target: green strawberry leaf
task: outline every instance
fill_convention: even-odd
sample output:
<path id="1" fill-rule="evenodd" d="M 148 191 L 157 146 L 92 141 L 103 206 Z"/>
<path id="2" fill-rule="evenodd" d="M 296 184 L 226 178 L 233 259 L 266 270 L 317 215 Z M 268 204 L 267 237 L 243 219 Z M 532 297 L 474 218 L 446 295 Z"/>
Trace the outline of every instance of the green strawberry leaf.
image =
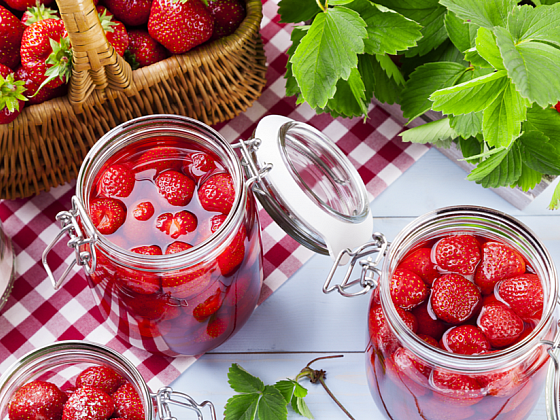
<path id="1" fill-rule="evenodd" d="M 389 77 L 376 58 L 369 55 L 364 55 L 364 61 L 368 60 L 370 61 L 366 64 L 371 67 L 372 73 L 374 77 L 375 83 L 373 87 L 373 92 L 376 99 L 383 103 L 392 104 L 399 101 L 400 93 L 402 89 L 393 78 Z M 364 74 L 363 70 L 361 74 Z"/>
<path id="2" fill-rule="evenodd" d="M 233 390 L 239 393 L 260 393 L 264 391 L 265 387 L 263 383 L 259 378 L 254 376 L 249 373 L 238 364 L 232 364 L 229 370 L 228 375 L 228 382 Z"/>
<path id="3" fill-rule="evenodd" d="M 307 405 L 303 398 L 294 396 L 294 397 L 291 402 L 291 405 L 294 411 L 298 414 L 305 417 L 310 419 L 314 419 L 314 418 Z"/>
<path id="4" fill-rule="evenodd" d="M 449 37 L 459 51 L 463 52 L 475 46 L 475 38 L 476 40 L 478 26 L 470 23 L 458 17 L 452 11 L 447 11 L 445 18 L 445 27 Z"/>
<path id="5" fill-rule="evenodd" d="M 543 133 L 549 139 L 549 143 L 552 144 L 560 153 L 560 113 L 553 108 L 547 108 L 543 109 L 535 105 L 527 110 L 527 122 L 526 124 L 527 128 L 523 127 L 526 131 L 537 130 Z"/>
<path id="6" fill-rule="evenodd" d="M 531 189 L 535 188 L 535 186 L 541 182 L 542 178 L 542 174 L 539 172 L 532 169 L 523 162 L 522 169 L 521 177 L 517 180 L 515 185 L 522 189 L 525 193 Z"/>
<path id="7" fill-rule="evenodd" d="M 292 63 L 288 60 L 286 64 L 286 72 L 284 76 L 286 80 L 286 95 L 289 96 L 300 95 L 301 91 L 292 71 Z M 302 38 L 306 35 L 308 27 L 303 27 L 297 26 L 292 29 L 291 37 L 292 45 L 288 48 L 287 54 L 291 57 L 299 45 Z"/>
<path id="8" fill-rule="evenodd" d="M 258 405 L 258 415 L 260 420 L 273 419 L 286 419 L 288 414 L 285 400 L 280 391 L 273 386 L 267 385 L 265 387 Z"/>
<path id="9" fill-rule="evenodd" d="M 560 182 L 559 182 L 554 190 L 552 198 L 548 208 L 551 210 L 558 210 L 560 207 Z"/>
<path id="10" fill-rule="evenodd" d="M 476 47 L 471 48 L 465 52 L 464 59 L 470 63 L 474 66 L 482 68 L 493 68 L 490 63 L 483 59 L 478 52 Z"/>
<path id="11" fill-rule="evenodd" d="M 368 38 L 364 40 L 365 48 L 365 52 L 369 54 L 397 54 L 397 51 L 402 51 L 417 45 L 417 41 L 422 37 L 421 26 L 417 23 L 391 10 L 373 3 L 368 0 L 355 0 L 347 6 L 356 11 L 367 24 L 367 30 Z"/>
<path id="12" fill-rule="evenodd" d="M 513 143 L 510 148 L 503 149 L 499 152 L 492 155 L 481 163 L 467 176 L 467 180 L 474 181 L 486 188 L 497 188 L 501 186 L 507 186 L 514 185 L 521 175 L 522 169 L 522 158 L 520 149 L 517 143 Z"/>
<path id="13" fill-rule="evenodd" d="M 522 96 L 538 104 L 543 108 L 550 104 L 556 104 L 560 99 L 560 64 L 560 50 L 541 42 L 526 41 L 516 44 L 510 33 L 505 28 L 495 27 L 494 31 L 499 49 L 509 76 Z"/>
<path id="14" fill-rule="evenodd" d="M 293 73 L 301 90 L 303 98 L 313 108 L 322 108 L 326 106 L 328 100 L 334 96 L 339 78 L 346 80 L 350 77 L 351 69 L 357 67 L 358 55 L 364 52 L 364 43 L 363 39 L 367 37 L 366 24 L 355 11 L 341 6 L 337 7 L 317 15 L 307 33 L 302 39 L 291 59 Z"/>
<path id="15" fill-rule="evenodd" d="M 521 124 L 526 118 L 526 114 L 528 103 L 515 89 L 513 84 L 509 82 L 496 98 L 483 112 L 482 126 L 484 139 L 490 147 L 506 147 L 521 134 Z"/>
<path id="16" fill-rule="evenodd" d="M 447 38 L 447 33 L 444 24 L 444 18 L 446 13 L 446 9 L 438 3 L 438 0 L 381 0 L 375 2 L 391 9 L 404 16 L 416 22 L 422 26 L 422 38 L 418 41 L 418 45 L 405 51 L 405 56 L 410 57 L 418 55 L 422 56 L 441 45 Z"/>
<path id="17" fill-rule="evenodd" d="M 541 131 L 527 131 L 518 139 L 521 143 L 525 164 L 532 169 L 541 173 L 551 175 L 560 175 L 560 152 L 553 145 L 549 143 L 549 139 Z"/>
<path id="18" fill-rule="evenodd" d="M 503 70 L 505 69 L 501 55 L 495 39 L 494 35 L 491 30 L 482 27 L 477 30 L 476 45 L 476 49 L 479 55 L 494 68 L 498 70 Z"/>
<path id="19" fill-rule="evenodd" d="M 455 115 L 481 111 L 488 107 L 505 88 L 509 82 L 506 76 L 506 72 L 502 70 L 497 72 L 482 76 L 467 82 L 437 91 L 432 94 L 429 99 L 433 101 L 432 109 L 436 111 L 441 111 L 446 114 L 451 114 Z"/>
<path id="20" fill-rule="evenodd" d="M 508 29 L 512 36 L 516 45 L 523 41 L 537 41 L 548 42 L 560 47 L 560 26 L 558 23 L 560 20 L 560 4 L 556 4 L 555 6 L 534 8 L 528 5 L 516 7 L 508 19 Z"/>
<path id="21" fill-rule="evenodd" d="M 455 138 L 459 135 L 451 128 L 448 117 L 431 122 L 406 130 L 400 134 L 403 142 L 408 142 L 424 144 L 429 143 L 435 143 Z"/>
<path id="22" fill-rule="evenodd" d="M 401 96 L 401 108 L 403 112 L 403 116 L 411 121 L 431 109 L 432 103 L 428 98 L 436 91 L 448 87 L 453 86 L 460 77 L 467 71 L 466 67 L 460 64 L 452 62 L 437 62 L 425 64 L 419 67 L 412 73 L 403 90 Z"/>
<path id="23" fill-rule="evenodd" d="M 259 404 L 260 394 L 242 394 L 240 395 L 235 395 L 228 399 L 225 407 L 224 416 L 224 420 L 254 420 L 256 416 Z"/>
<path id="24" fill-rule="evenodd" d="M 284 398 L 286 404 L 290 403 L 294 394 L 294 390 L 297 383 L 297 382 L 294 381 L 290 379 L 285 379 L 287 380 L 282 380 L 275 383 L 274 386 L 277 390 L 278 389 Z"/>
<path id="25" fill-rule="evenodd" d="M 450 126 L 456 131 L 458 135 L 466 139 L 472 136 L 473 137 L 482 132 L 482 111 L 477 112 L 473 112 L 465 114 L 461 114 L 456 116 L 449 116 L 450 122 Z"/>
<path id="26" fill-rule="evenodd" d="M 383 69 L 389 77 L 393 79 L 399 85 L 404 85 L 405 81 L 398 67 L 388 55 L 384 55 L 376 54 L 375 57 Z"/>
<path id="27" fill-rule="evenodd" d="M 304 22 L 312 19 L 316 15 L 322 11 L 315 0 L 281 0 L 278 4 L 279 7 L 278 12 L 281 17 L 280 22 L 283 23 L 295 23 Z"/>
<path id="28" fill-rule="evenodd" d="M 336 86 L 336 92 L 333 98 L 329 99 L 327 103 L 327 106 L 331 112 L 333 111 L 346 117 L 361 116 L 367 115 L 368 107 L 368 103 L 366 103 L 365 86 L 360 74 L 357 68 L 351 70 L 351 74 L 347 81 L 342 79 L 339 80 Z"/>
<path id="29" fill-rule="evenodd" d="M 473 164 L 477 164 L 480 162 L 480 158 L 470 158 L 477 155 L 479 155 L 482 151 L 482 145 L 480 141 L 474 137 L 469 137 L 467 138 L 459 138 L 458 145 L 460 149 L 463 156 L 467 162 Z"/>
<path id="30" fill-rule="evenodd" d="M 427 63 L 444 61 L 449 62 L 455 62 L 467 67 L 469 63 L 464 60 L 463 53 L 458 50 L 452 42 L 448 39 L 442 43 L 439 47 L 422 56 L 407 57 L 401 56 L 400 59 L 401 66 L 400 68 L 401 72 L 406 79 L 419 67 Z"/>
<path id="31" fill-rule="evenodd" d="M 445 6 L 459 17 L 477 25 L 490 29 L 496 26 L 506 26 L 507 18 L 509 14 L 517 4 L 517 0 L 440 0 L 440 3 Z"/>
<path id="32" fill-rule="evenodd" d="M 293 381 L 295 382 L 294 395 L 295 397 L 299 398 L 303 398 L 307 396 L 308 392 L 309 391 L 297 382 Z"/>

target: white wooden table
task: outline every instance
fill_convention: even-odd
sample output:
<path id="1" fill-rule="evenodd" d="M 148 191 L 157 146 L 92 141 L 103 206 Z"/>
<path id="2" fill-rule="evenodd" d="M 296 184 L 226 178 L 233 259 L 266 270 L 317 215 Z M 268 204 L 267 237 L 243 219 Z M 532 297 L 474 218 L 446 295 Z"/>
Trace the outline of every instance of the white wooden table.
<path id="1" fill-rule="evenodd" d="M 286 377 L 294 378 L 309 361 L 319 356 L 343 354 L 343 358 L 318 362 L 314 367 L 327 370 L 327 384 L 356 419 L 383 419 L 371 397 L 366 380 L 364 355 L 369 295 L 355 298 L 345 298 L 335 293 L 324 295 L 321 289 L 331 265 L 330 258 L 316 255 L 255 311 L 251 318 L 239 333 L 222 346 L 203 356 L 171 385 L 177 390 L 188 393 L 197 401 L 208 399 L 215 404 L 219 420 L 223 417 L 223 409 L 228 398 L 234 395 L 227 382 L 227 372 L 232 363 L 237 363 L 270 385 Z M 511 214 L 530 227 L 547 246 L 554 259 L 556 266 L 560 268 L 560 211 L 553 212 L 546 209 L 554 188 L 549 189 L 521 212 L 494 193 L 466 180 L 466 173 L 433 148 L 371 204 L 374 220 L 374 229 L 384 233 L 391 241 L 401 229 L 417 216 L 440 207 L 463 204 L 486 206 Z M 305 400 L 316 419 L 343 419 L 347 418 L 329 398 L 321 386 L 302 381 L 309 393 Z M 544 395 L 529 420 L 545 420 Z M 289 419 L 302 418 L 289 409 Z"/>

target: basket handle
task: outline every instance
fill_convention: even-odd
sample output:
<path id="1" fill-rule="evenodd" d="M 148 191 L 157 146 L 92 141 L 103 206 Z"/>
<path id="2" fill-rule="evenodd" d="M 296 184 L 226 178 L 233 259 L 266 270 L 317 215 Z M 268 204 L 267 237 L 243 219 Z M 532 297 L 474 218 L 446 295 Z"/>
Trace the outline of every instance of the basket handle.
<path id="1" fill-rule="evenodd" d="M 101 90 L 107 88 L 124 91 L 132 95 L 135 91 L 133 83 L 132 70 L 130 66 L 122 57 L 118 55 L 113 47 L 107 40 L 103 30 L 94 4 L 92 0 L 56 0 L 72 45 L 73 55 L 73 66 L 68 95 L 69 102 L 73 105 L 76 112 L 81 112 L 83 104 L 95 89 Z"/>

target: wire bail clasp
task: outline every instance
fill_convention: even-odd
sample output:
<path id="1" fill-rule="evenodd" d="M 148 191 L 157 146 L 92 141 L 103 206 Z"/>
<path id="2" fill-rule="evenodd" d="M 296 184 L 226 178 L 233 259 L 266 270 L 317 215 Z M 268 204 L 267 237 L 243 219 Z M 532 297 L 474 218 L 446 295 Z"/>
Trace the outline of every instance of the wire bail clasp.
<path id="1" fill-rule="evenodd" d="M 257 138 L 255 138 L 248 140 L 239 139 L 237 143 L 231 145 L 233 149 L 240 149 L 240 151 L 242 156 L 241 163 L 245 169 L 247 176 L 246 185 L 248 189 L 254 184 L 260 182 L 265 175 L 271 170 L 273 166 L 271 163 L 267 163 L 262 169 L 259 169 L 254 157 L 253 158 L 252 153 L 256 152 L 261 144 L 261 140 Z"/>
<path id="2" fill-rule="evenodd" d="M 353 297 L 362 295 L 377 287 L 381 274 L 381 270 L 377 267 L 384 256 L 389 245 L 384 235 L 377 232 L 372 235 L 372 241 L 365 244 L 353 251 L 349 249 L 344 250 L 339 253 L 323 286 L 323 292 L 327 294 L 335 290 L 345 297 Z M 330 285 L 339 265 L 347 258 L 351 258 L 345 276 L 340 284 Z M 360 278 L 350 281 L 355 264 L 360 264 L 361 269 Z M 359 283 L 363 289 L 356 292 L 350 293 L 345 290 Z M 375 260 L 371 259 L 373 254 L 376 254 Z"/>
<path id="3" fill-rule="evenodd" d="M 177 418 L 172 416 L 169 404 L 173 404 L 179 406 L 195 411 L 197 415 L 198 420 L 203 420 L 203 414 L 201 409 L 208 406 L 211 420 L 216 420 L 216 413 L 213 404 L 209 401 L 203 401 L 200 405 L 190 396 L 184 393 L 175 391 L 169 387 L 163 387 L 158 390 L 157 394 L 151 396 L 156 399 L 159 416 L 161 420 L 177 420 Z"/>

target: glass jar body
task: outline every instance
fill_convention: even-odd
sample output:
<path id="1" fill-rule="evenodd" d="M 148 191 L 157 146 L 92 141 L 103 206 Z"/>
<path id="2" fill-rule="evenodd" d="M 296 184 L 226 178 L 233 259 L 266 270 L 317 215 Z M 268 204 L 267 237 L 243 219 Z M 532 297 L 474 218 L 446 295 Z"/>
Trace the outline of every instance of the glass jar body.
<path id="1" fill-rule="evenodd" d="M 493 210 L 475 207 L 457 207 L 437 210 L 420 217 L 404 229 L 392 243 L 385 258 L 378 291 L 372 295 L 370 303 L 366 368 L 370 390 L 379 408 L 388 419 L 406 419 L 455 420 L 527 419 L 542 393 L 549 358 L 544 340 L 552 341 L 556 338 L 559 314 L 556 306 L 557 286 L 557 275 L 549 253 L 531 231 L 512 217 Z M 541 280 L 544 294 L 543 316 L 533 330 L 513 344 L 499 351 L 472 355 L 451 353 L 430 345 L 410 330 L 397 312 L 389 291 L 392 274 L 401 262 L 411 251 L 458 232 L 469 234 L 485 240 L 501 242 L 517 250 Z"/>
<path id="2" fill-rule="evenodd" d="M 216 132 L 198 121 L 176 116 L 150 116 L 131 121 L 107 133 L 88 154 L 81 169 L 76 188 L 76 198 L 86 210 L 96 198 L 96 183 L 100 173 L 110 165 L 119 164 L 121 158 L 159 148 L 176 149 L 178 154 L 175 158 L 180 168 L 180 160 L 185 157 L 183 150 L 207 152 L 220 162 L 220 168 L 231 176 L 236 196 L 230 210 L 217 230 L 210 231 L 210 220 L 198 220 L 198 227 L 206 231 L 205 237 L 197 240 L 193 247 L 185 251 L 169 254 L 162 244 L 163 255 L 143 255 L 132 252 L 124 243 L 133 236 L 141 243 L 151 246 L 156 235 L 167 236 L 157 230 L 158 213 L 180 211 L 183 207 L 173 207 L 169 210 L 156 208 L 156 214 L 147 221 L 136 222 L 130 214 L 132 205 L 127 202 L 127 217 L 137 224 L 130 228 L 126 223 L 113 235 L 103 235 L 92 226 L 90 213 L 80 214 L 80 224 L 93 241 L 81 248 L 95 257 L 95 265 L 89 264 L 88 282 L 102 314 L 108 323 L 122 339 L 135 346 L 149 351 L 172 356 L 201 354 L 220 345 L 235 333 L 247 320 L 256 306 L 263 280 L 260 231 L 255 200 L 250 190 L 246 188 L 239 161 L 228 143 Z M 140 191 L 133 200 L 146 200 L 154 186 L 137 174 L 135 188 L 147 183 L 146 192 Z M 189 243 L 196 233 L 189 233 L 185 236 L 178 236 L 178 241 Z M 195 193 L 192 202 L 198 201 Z"/>

